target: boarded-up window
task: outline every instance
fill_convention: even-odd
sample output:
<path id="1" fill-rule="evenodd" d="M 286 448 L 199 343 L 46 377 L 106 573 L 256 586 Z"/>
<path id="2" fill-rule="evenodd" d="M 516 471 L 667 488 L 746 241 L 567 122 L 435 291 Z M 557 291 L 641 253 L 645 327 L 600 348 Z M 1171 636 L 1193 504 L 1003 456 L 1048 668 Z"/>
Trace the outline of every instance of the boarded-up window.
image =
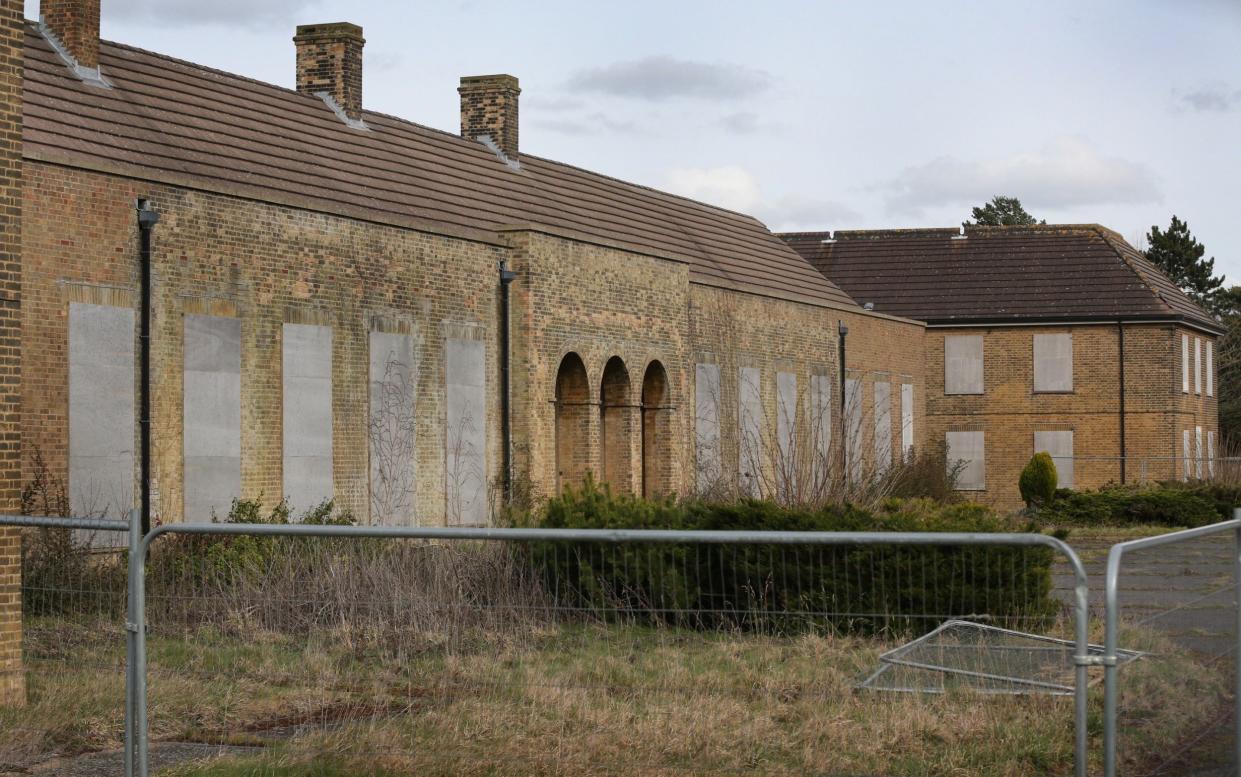
<path id="1" fill-rule="evenodd" d="M 1207 431 L 1207 476 L 1214 479 L 1215 473 L 1216 441 L 1216 435 L 1215 431 Z"/>
<path id="2" fill-rule="evenodd" d="M 914 432 L 913 384 L 901 384 L 901 418 L 902 458 L 907 461 L 912 457 L 915 443 Z"/>
<path id="3" fill-rule="evenodd" d="M 1194 390 L 1196 394 L 1202 394 L 1202 343 L 1201 338 L 1194 337 Z"/>
<path id="4" fill-rule="evenodd" d="M 1074 433 L 1070 430 L 1057 430 L 1053 431 L 1035 431 L 1034 436 L 1034 453 L 1045 452 L 1050 455 L 1056 468 L 1058 485 L 1064 488 L 1074 488 Z"/>
<path id="5" fill-rule="evenodd" d="M 875 466 L 877 474 L 883 474 L 890 468 L 892 460 L 892 451 L 891 384 L 885 381 L 873 383 L 874 415 L 874 440 Z"/>
<path id="6" fill-rule="evenodd" d="M 762 433 L 763 428 L 761 392 L 761 374 L 758 368 L 744 367 L 739 370 L 738 403 L 738 429 L 739 439 L 738 484 L 742 493 L 753 496 L 759 495 L 763 448 Z"/>
<path id="7" fill-rule="evenodd" d="M 947 463 L 948 467 L 957 469 L 957 490 L 985 490 L 985 439 L 983 431 L 946 432 Z"/>
<path id="8" fill-rule="evenodd" d="M 233 499 L 240 497 L 241 479 L 241 357 L 240 346 L 241 322 L 235 318 L 187 314 L 184 318 L 183 409 L 184 451 L 184 519 L 188 522 L 208 522 L 214 515 L 223 516 L 228 513 Z"/>
<path id="9" fill-rule="evenodd" d="M 372 331 L 369 335 L 369 498 L 371 523 L 377 525 L 417 525 L 415 498 L 415 392 L 417 383 L 416 358 L 413 337 L 407 334 Z"/>
<path id="10" fill-rule="evenodd" d="M 1205 377 L 1206 383 L 1206 392 L 1208 396 L 1214 396 L 1214 374 L 1213 351 L 1213 341 L 1207 341 L 1205 345 L 1206 351 Z"/>
<path id="11" fill-rule="evenodd" d="M 1181 342 L 1182 358 L 1182 389 L 1183 393 L 1189 393 L 1190 387 L 1190 367 L 1189 344 L 1189 336 L 1183 333 Z"/>
<path id="12" fill-rule="evenodd" d="M 1183 447 L 1183 479 L 1188 480 L 1191 478 L 1193 465 L 1192 460 L 1191 435 L 1191 430 L 1183 430 L 1182 449 Z"/>
<path id="13" fill-rule="evenodd" d="M 720 385 L 720 367 L 716 364 L 698 364 L 696 368 L 695 398 L 696 418 L 695 434 L 697 485 L 699 493 L 706 493 L 715 489 L 721 484 L 722 470 L 720 410 L 721 406 Z"/>
<path id="14" fill-rule="evenodd" d="M 951 395 L 964 394 L 984 394 L 983 361 L 983 348 L 984 344 L 982 335 L 947 335 L 944 340 L 945 364 L 945 394 Z"/>
<path id="15" fill-rule="evenodd" d="M 1033 340 L 1034 368 L 1034 392 L 1068 392 L 1073 390 L 1073 359 L 1072 336 L 1069 332 L 1055 334 L 1035 334 Z"/>
<path id="16" fill-rule="evenodd" d="M 811 417 L 809 427 L 813 436 L 811 448 L 814 455 L 813 468 L 815 483 L 825 483 L 827 476 L 827 465 L 830 455 L 831 429 L 831 378 L 827 375 L 812 375 L 810 379 L 810 391 L 809 404 Z"/>
<path id="17" fill-rule="evenodd" d="M 1195 477 L 1201 480 L 1204 476 L 1204 448 L 1203 431 L 1201 427 L 1195 427 Z"/>
<path id="18" fill-rule="evenodd" d="M 863 411 L 861 391 L 861 381 L 856 379 L 847 379 L 845 383 L 845 426 L 848 474 L 852 483 L 861 482 L 864 464 Z"/>
<path id="19" fill-rule="evenodd" d="M 286 323 L 283 329 L 283 488 L 295 515 L 333 498 L 332 363 L 333 330 L 326 326 Z"/>
<path id="20" fill-rule="evenodd" d="M 124 519 L 134 504 L 135 466 L 135 313 L 132 309 L 81 303 L 69 303 L 69 507 L 74 516 Z M 113 544 L 124 537 L 101 534 L 83 539 L 100 544 Z"/>
<path id="21" fill-rule="evenodd" d="M 446 506 L 448 522 L 455 524 L 480 525 L 487 523 L 486 412 L 485 400 L 486 374 L 484 342 L 477 340 L 449 339 L 445 341 L 446 419 Z"/>
<path id="22" fill-rule="evenodd" d="M 776 477 L 783 497 L 789 497 L 796 482 L 797 473 L 796 439 L 798 394 L 797 379 L 794 373 L 776 372 L 777 447 L 779 456 Z"/>

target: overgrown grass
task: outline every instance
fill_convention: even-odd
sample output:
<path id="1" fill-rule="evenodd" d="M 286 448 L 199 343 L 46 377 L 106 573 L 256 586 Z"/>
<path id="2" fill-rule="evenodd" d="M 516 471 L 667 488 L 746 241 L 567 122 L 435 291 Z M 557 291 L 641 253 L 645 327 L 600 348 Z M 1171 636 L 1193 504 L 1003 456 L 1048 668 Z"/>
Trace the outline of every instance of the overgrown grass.
<path id="1" fill-rule="evenodd" d="M 751 771 L 774 774 L 925 775 L 1068 775 L 1072 762 L 1072 706 L 1069 698 L 891 695 L 854 689 L 889 643 L 850 636 L 808 635 L 792 638 L 641 627 L 577 625 L 513 635 L 478 633 L 456 645 L 397 657 L 352 643 L 345 634 L 326 631 L 297 638 L 258 632 L 245 639 L 208 627 L 150 639 L 152 739 L 266 746 L 259 754 L 179 767 L 168 773 L 180 777 L 317 775 L 670 774 Z M 97 623 L 32 622 L 27 641 L 31 703 L 25 710 L 0 711 L 0 762 L 21 763 L 40 753 L 119 748 L 123 700 L 119 633 L 102 638 Z M 1125 756 L 1137 762 L 1171 748 L 1216 712 L 1227 691 L 1227 679 L 1148 633 L 1128 632 L 1124 644 L 1158 653 L 1124 669 Z M 1097 751 L 1101 703 L 1092 698 L 1092 727 Z"/>

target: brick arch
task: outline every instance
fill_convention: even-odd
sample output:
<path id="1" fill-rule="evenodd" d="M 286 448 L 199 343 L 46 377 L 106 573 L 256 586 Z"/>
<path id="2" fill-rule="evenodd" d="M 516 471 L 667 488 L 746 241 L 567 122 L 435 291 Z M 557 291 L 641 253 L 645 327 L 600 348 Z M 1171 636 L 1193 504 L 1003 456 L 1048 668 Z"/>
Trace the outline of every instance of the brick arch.
<path id="1" fill-rule="evenodd" d="M 584 480 L 592 465 L 590 434 L 591 420 L 590 416 L 591 406 L 590 385 L 584 362 L 576 352 L 569 352 L 562 359 L 558 369 L 555 387 L 556 492 L 562 491 L 566 486 L 578 484 Z"/>
<path id="2" fill-rule="evenodd" d="M 653 360 L 647 365 L 643 379 L 641 393 L 641 491 L 644 498 L 652 498 L 668 494 L 672 491 L 672 470 L 670 388 L 667 372 L 660 360 Z"/>
<path id="3" fill-rule="evenodd" d="M 602 373 L 599 396 L 600 402 L 601 479 L 609 484 L 616 493 L 630 493 L 634 492 L 633 442 L 636 431 L 635 410 L 631 395 L 631 383 L 628 370 L 622 358 L 614 355 L 607 362 Z"/>

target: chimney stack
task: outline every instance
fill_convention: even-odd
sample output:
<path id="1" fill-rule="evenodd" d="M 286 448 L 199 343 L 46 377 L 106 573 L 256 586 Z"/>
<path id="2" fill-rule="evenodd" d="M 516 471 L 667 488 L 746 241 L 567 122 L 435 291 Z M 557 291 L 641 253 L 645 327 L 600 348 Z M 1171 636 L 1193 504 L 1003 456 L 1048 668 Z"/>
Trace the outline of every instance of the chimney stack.
<path id="1" fill-rule="evenodd" d="M 348 122 L 361 122 L 362 111 L 363 45 L 362 28 L 354 24 L 342 23 L 299 25 L 294 40 L 297 54 L 296 71 L 296 87 L 299 92 L 330 97 Z"/>
<path id="2" fill-rule="evenodd" d="M 518 98 L 520 94 L 518 79 L 509 74 L 462 77 L 459 86 L 460 104 L 461 136 L 475 141 L 487 137 L 511 163 L 518 161 Z"/>
<path id="3" fill-rule="evenodd" d="M 92 71 L 98 71 L 100 38 L 100 0 L 40 0 L 40 20 L 80 67 Z"/>

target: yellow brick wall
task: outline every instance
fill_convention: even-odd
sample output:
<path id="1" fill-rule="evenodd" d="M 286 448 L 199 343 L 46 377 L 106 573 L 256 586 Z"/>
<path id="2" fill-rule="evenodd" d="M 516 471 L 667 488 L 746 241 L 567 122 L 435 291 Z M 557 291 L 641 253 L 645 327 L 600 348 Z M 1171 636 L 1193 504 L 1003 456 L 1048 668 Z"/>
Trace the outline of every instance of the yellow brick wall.
<path id="1" fill-rule="evenodd" d="M 862 380 L 862 447 L 865 457 L 864 471 L 874 470 L 873 384 L 882 380 L 892 383 L 891 414 L 894 461 L 899 455 L 901 436 L 900 387 L 903 382 L 914 385 L 914 426 L 917 446 L 924 439 L 925 417 L 922 343 L 925 330 L 920 323 L 887 317 L 785 302 L 695 285 L 691 290 L 690 324 L 693 363 L 714 363 L 720 366 L 721 465 L 726 481 L 736 474 L 739 467 L 738 400 L 739 370 L 745 366 L 760 370 L 763 413 L 764 492 L 770 494 L 785 477 L 775 472 L 781 465 L 779 456 L 773 460 L 777 414 L 776 372 L 786 372 L 797 376 L 798 413 L 805 413 L 811 375 L 826 374 L 831 378 L 831 477 L 841 478 L 842 429 L 838 326 L 843 321 L 850 332 L 846 337 L 846 377 Z M 687 449 L 693 451 L 694 392 L 691 386 L 685 398 L 690 425 Z M 692 488 L 695 468 L 687 467 L 686 489 Z"/>
<path id="2" fill-rule="evenodd" d="M 24 21 L 23 2 L 0 2 L 0 139 L 0 249 L 0 512 L 18 513 L 21 488 L 21 308 L 22 162 L 21 155 Z M 25 700 L 24 677 L 21 664 L 20 557 L 20 534 L 15 530 L 0 529 L 0 705 L 20 704 Z"/>
<path id="3" fill-rule="evenodd" d="M 26 478 L 31 477 L 33 452 L 40 451 L 54 474 L 67 478 L 67 313 L 69 300 L 81 297 L 132 306 L 137 297 L 137 232 L 134 200 L 147 197 L 162 217 L 153 238 L 154 303 L 152 352 L 155 513 L 163 521 L 181 520 L 183 316 L 188 313 L 236 314 L 242 321 L 242 495 L 273 502 L 282 492 L 282 325 L 287 321 L 326 324 L 333 327 L 333 462 L 335 499 L 365 522 L 368 512 L 368 332 L 372 316 L 401 322 L 422 342 L 416 409 L 417 493 L 419 519 L 429 524 L 445 520 L 445 440 L 444 340 L 463 331 L 476 333 L 486 344 L 488 457 L 489 478 L 497 475 L 499 457 L 496 330 L 499 247 L 486 244 L 49 165 L 26 163 L 25 295 L 24 345 L 30 359 L 23 397 Z"/>
<path id="4" fill-rule="evenodd" d="M 926 343 L 927 410 L 930 438 L 942 442 L 947 431 L 984 431 L 985 437 L 986 490 L 969 492 L 970 497 L 1006 510 L 1021 507 L 1016 480 L 1033 453 L 1033 433 L 1042 430 L 1074 430 L 1075 484 L 1080 490 L 1120 481 L 1120 338 L 1117 325 L 1081 325 L 1062 327 L 929 328 Z M 1128 324 L 1124 325 L 1126 482 L 1166 478 L 1180 473 L 1179 464 L 1170 459 L 1180 455 L 1180 429 L 1201 425 L 1205 431 L 1217 429 L 1215 397 L 1181 394 L 1180 328 L 1158 324 Z M 944 337 L 951 335 L 984 335 L 984 395 L 944 395 Z M 1033 392 L 1033 335 L 1069 332 L 1073 335 L 1073 392 L 1062 394 Z"/>
<path id="5" fill-rule="evenodd" d="M 648 412 L 659 415 L 658 433 L 667 441 L 652 451 L 666 453 L 664 472 L 657 478 L 679 493 L 688 464 L 686 442 L 692 430 L 687 425 L 686 402 L 693 402 L 688 383 L 693 369 L 687 358 L 689 281 L 687 265 L 541 232 L 523 230 L 510 232 L 512 269 L 519 274 L 512 291 L 514 464 L 518 480 L 527 482 L 539 497 L 555 494 L 561 472 L 591 472 L 597 479 L 603 476 L 603 446 L 599 404 L 605 367 L 615 357 L 624 368 L 612 371 L 615 401 L 609 412 L 612 471 L 608 478 L 615 490 L 636 493 L 642 488 L 642 385 L 648 370 L 657 362 L 667 375 L 666 409 L 651 408 Z M 581 358 L 587 375 L 587 406 L 581 410 L 565 408 L 574 416 L 572 423 L 586 427 L 574 463 L 557 459 L 556 382 L 561 363 L 571 352 Z"/>

